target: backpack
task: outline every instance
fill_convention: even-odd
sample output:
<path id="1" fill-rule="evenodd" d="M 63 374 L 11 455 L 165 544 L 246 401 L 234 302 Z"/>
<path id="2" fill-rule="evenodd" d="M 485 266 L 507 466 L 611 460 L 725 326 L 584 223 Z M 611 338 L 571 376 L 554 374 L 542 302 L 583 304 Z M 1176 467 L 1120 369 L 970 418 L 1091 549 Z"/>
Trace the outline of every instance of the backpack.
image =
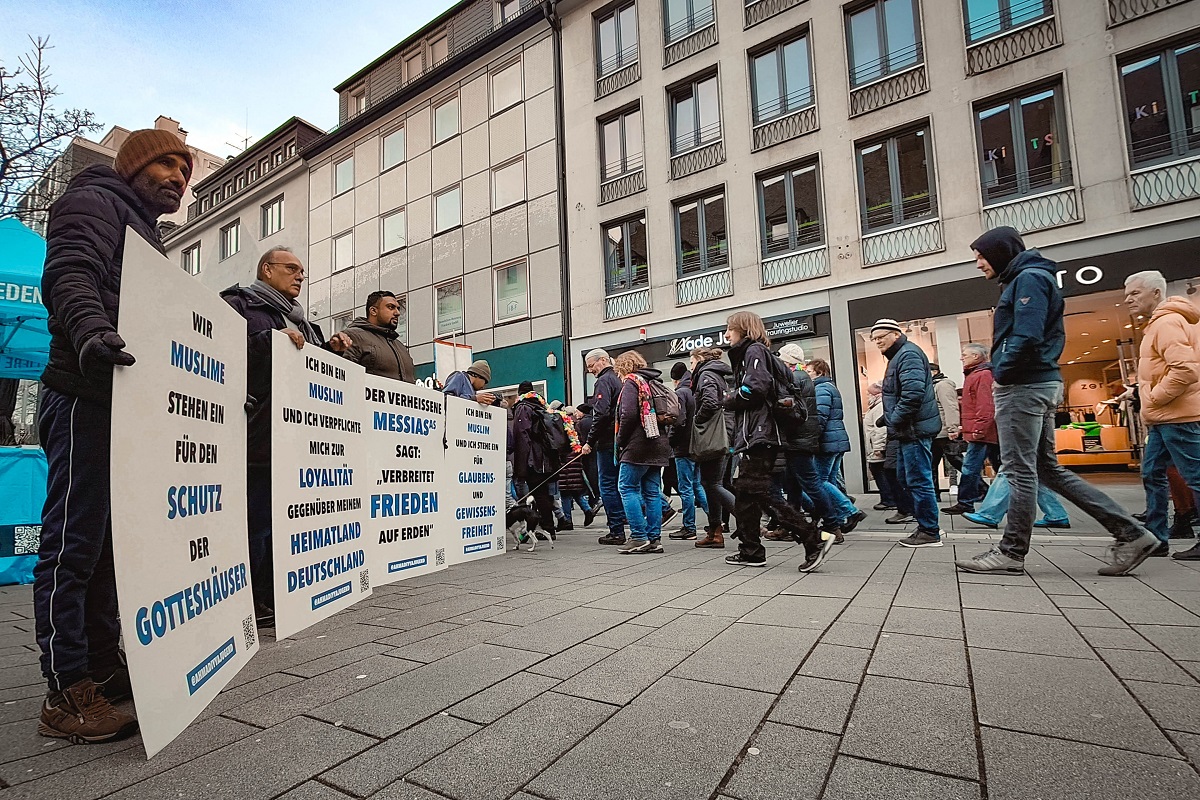
<path id="1" fill-rule="evenodd" d="M 556 413 L 543 409 L 534 409 L 532 424 L 530 432 L 533 441 L 540 446 L 547 458 L 554 460 L 557 464 L 561 464 L 571 458 L 571 442 L 562 420 Z"/>
<path id="2" fill-rule="evenodd" d="M 681 403 L 674 389 L 665 385 L 661 380 L 647 380 L 650 388 L 652 405 L 659 425 L 674 425 L 681 421 L 682 413 Z"/>
<path id="3" fill-rule="evenodd" d="M 800 389 L 792 378 L 791 371 L 777 356 L 770 367 L 774 377 L 776 399 L 772 405 L 772 414 L 777 426 L 786 437 L 790 438 L 798 434 L 808 419 L 808 410 Z"/>

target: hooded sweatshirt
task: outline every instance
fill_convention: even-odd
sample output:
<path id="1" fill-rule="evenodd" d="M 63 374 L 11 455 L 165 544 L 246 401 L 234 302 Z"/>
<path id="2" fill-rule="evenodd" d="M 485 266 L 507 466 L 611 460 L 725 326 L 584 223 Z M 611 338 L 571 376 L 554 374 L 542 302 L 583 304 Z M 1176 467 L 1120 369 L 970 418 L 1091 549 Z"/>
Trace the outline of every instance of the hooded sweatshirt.
<path id="1" fill-rule="evenodd" d="M 1194 422 L 1200 421 L 1200 326 L 1200 311 L 1184 297 L 1170 296 L 1155 310 L 1144 332 L 1139 355 L 1138 377 L 1142 416 L 1147 425 Z"/>
<path id="2" fill-rule="evenodd" d="M 357 317 L 343 332 L 350 337 L 353 345 L 341 354 L 348 359 L 363 366 L 369 374 L 411 383 L 415 383 L 415 367 L 407 347 L 398 341 L 398 334 L 395 329 L 372 324 L 364 317 Z"/>
<path id="3" fill-rule="evenodd" d="M 997 279 L 1004 287 L 993 317 L 993 342 L 991 357 L 995 382 L 1002 385 L 1017 385 L 1062 381 L 1058 361 L 1065 343 L 1064 302 L 1056 280 L 1057 264 L 1044 257 L 1035 249 L 1026 250 L 1022 239 L 1015 229 L 1003 227 L 986 232 L 970 246 L 985 257 L 997 273 Z"/>

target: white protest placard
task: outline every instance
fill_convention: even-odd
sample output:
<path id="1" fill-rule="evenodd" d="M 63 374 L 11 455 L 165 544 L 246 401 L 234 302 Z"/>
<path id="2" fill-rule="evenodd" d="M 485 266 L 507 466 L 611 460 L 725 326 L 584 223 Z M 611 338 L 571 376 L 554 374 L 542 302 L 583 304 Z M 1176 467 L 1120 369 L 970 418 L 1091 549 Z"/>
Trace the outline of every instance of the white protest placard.
<path id="1" fill-rule="evenodd" d="M 483 407 L 476 402 L 446 396 L 446 464 L 442 510 L 449 540 L 447 555 L 450 565 L 504 553 L 506 547 L 504 502 L 507 425 L 506 411 L 498 407 Z"/>
<path id="2" fill-rule="evenodd" d="M 432 389 L 367 374 L 364 394 L 369 472 L 364 475 L 373 482 L 368 500 L 367 554 L 373 585 L 382 585 L 446 568 L 446 524 L 438 509 L 444 500 L 444 394 Z"/>
<path id="3" fill-rule="evenodd" d="M 364 503 L 369 477 L 365 438 L 364 368 L 309 343 L 299 350 L 282 331 L 272 333 L 271 466 L 272 496 L 272 545 L 277 639 L 286 638 L 372 594 L 365 547 L 366 511 Z"/>
<path id="4" fill-rule="evenodd" d="M 249 571 L 246 505 L 246 323 L 226 303 L 162 256 L 131 229 L 126 229 L 118 331 L 137 360 L 133 367 L 115 369 L 112 394 L 111 499 L 113 550 L 121 626 L 142 736 L 149 757 L 176 738 L 258 650 Z"/>

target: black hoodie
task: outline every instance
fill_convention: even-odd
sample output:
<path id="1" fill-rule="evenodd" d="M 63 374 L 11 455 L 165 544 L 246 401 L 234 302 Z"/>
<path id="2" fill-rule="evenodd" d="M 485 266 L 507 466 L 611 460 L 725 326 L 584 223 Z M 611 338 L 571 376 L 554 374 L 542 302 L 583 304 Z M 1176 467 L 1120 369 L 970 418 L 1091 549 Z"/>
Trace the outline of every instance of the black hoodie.
<path id="1" fill-rule="evenodd" d="M 47 235 L 47 251 L 42 283 L 43 300 L 49 312 L 50 356 L 42 381 L 53 390 L 107 405 L 111 404 L 112 368 L 102 374 L 83 376 L 78 355 L 85 343 L 96 336 L 116 330 L 117 324 L 125 233 L 127 225 L 160 252 L 164 252 L 153 217 L 129 184 L 110 167 L 98 165 L 84 169 L 71 181 L 63 195 L 51 206 Z"/>

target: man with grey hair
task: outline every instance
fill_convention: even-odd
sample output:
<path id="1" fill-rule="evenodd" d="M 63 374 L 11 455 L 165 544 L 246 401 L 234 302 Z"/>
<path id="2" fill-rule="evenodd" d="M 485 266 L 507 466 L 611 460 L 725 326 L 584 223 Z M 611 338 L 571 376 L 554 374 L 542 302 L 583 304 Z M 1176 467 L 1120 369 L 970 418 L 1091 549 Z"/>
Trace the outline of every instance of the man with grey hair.
<path id="1" fill-rule="evenodd" d="M 959 486 L 958 503 L 941 510 L 949 514 L 973 513 L 976 503 L 984 499 L 985 491 L 982 473 L 985 460 L 989 460 L 995 469 L 1000 467 L 1000 451 L 992 392 L 993 382 L 992 365 L 988 358 L 987 348 L 977 343 L 967 343 L 961 348 L 961 359 L 964 375 L 964 384 L 962 393 L 959 437 L 968 445 L 963 458 Z"/>
<path id="2" fill-rule="evenodd" d="M 246 320 L 248 337 L 247 408 L 247 507 L 249 546 L 256 615 L 261 626 L 274 625 L 273 563 L 271 545 L 271 339 L 276 329 L 289 337 L 297 349 L 310 345 L 341 353 L 353 344 L 345 333 L 336 333 L 327 343 L 318 326 L 307 321 L 304 307 L 297 302 L 305 277 L 304 265 L 290 248 L 276 245 L 259 257 L 256 280 L 249 286 L 234 285 L 221 292 L 221 297 Z"/>
<path id="3" fill-rule="evenodd" d="M 1139 352 L 1138 381 L 1142 417 L 1148 431 L 1141 464 L 1142 477 L 1146 494 L 1146 525 L 1161 541 L 1152 555 L 1169 554 L 1167 516 L 1168 484 L 1166 469 L 1172 462 L 1192 492 L 1200 492 L 1200 326 L 1200 311 L 1183 296 L 1166 297 L 1166 280 L 1159 271 L 1145 271 L 1129 276 L 1125 282 L 1125 303 L 1132 315 L 1147 320 Z M 1172 556 L 1181 560 L 1200 560 L 1200 544 Z"/>
<path id="4" fill-rule="evenodd" d="M 605 510 L 609 533 L 598 540 L 600 544 L 621 545 L 625 543 L 625 515 L 623 503 L 618 488 L 619 465 L 616 458 L 615 437 L 616 401 L 621 389 L 621 380 L 612 368 L 612 362 L 607 351 L 596 347 L 585 355 L 585 364 L 588 372 L 596 378 L 592 403 L 593 421 L 583 448 L 583 454 L 595 453 L 602 502 Z"/>

